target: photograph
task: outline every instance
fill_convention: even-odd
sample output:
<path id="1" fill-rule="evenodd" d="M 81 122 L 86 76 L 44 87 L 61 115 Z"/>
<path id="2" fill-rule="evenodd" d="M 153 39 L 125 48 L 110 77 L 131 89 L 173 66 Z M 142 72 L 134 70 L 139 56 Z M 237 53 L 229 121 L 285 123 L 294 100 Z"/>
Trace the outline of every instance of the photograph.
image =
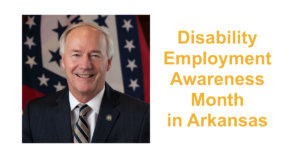
<path id="1" fill-rule="evenodd" d="M 22 143 L 150 143 L 150 15 L 22 15 Z"/>

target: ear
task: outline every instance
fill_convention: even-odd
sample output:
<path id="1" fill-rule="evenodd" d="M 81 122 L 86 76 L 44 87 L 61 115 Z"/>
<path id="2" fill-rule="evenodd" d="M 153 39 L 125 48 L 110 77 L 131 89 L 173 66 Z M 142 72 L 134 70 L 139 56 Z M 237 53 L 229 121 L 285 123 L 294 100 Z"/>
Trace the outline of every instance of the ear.
<path id="1" fill-rule="evenodd" d="M 108 61 L 107 70 L 105 71 L 109 71 L 112 63 L 112 59 L 113 57 L 109 58 Z"/>
<path id="2" fill-rule="evenodd" d="M 61 64 L 63 69 L 65 69 L 64 59 L 64 55 L 62 55 L 62 57 Z"/>

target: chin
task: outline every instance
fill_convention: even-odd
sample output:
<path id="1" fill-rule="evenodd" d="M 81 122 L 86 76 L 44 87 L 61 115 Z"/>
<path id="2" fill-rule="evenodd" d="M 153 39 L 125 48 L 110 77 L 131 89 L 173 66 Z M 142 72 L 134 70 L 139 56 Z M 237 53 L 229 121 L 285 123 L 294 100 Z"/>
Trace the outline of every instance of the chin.
<path id="1" fill-rule="evenodd" d="M 92 87 L 78 87 L 76 88 L 78 92 L 83 94 L 90 93 L 94 90 L 93 89 Z"/>

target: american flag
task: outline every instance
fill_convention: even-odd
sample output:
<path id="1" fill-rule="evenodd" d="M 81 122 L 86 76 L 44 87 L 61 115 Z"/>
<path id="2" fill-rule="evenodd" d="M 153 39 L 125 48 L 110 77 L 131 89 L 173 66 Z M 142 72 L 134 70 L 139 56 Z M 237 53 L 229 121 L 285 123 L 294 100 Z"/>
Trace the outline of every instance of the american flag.
<path id="1" fill-rule="evenodd" d="M 138 17 L 133 15 L 75 15 L 26 15 L 24 20 L 22 42 L 23 53 L 22 56 L 22 98 L 22 108 L 24 108 L 27 102 L 35 98 L 64 89 L 67 85 L 64 71 L 61 66 L 61 57 L 59 53 L 59 38 L 69 25 L 81 22 L 93 22 L 108 29 L 113 40 L 114 46 L 114 55 L 111 70 L 108 72 L 106 80 L 114 89 L 145 101 L 145 102 L 149 103 L 150 99 L 150 53 L 149 48 L 145 40 Z"/>

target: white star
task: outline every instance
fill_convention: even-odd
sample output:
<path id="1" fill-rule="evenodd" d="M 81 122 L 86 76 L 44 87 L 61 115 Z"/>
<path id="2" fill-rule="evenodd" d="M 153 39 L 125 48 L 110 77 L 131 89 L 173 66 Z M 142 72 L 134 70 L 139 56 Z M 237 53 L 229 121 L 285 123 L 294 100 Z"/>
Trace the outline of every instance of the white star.
<path id="1" fill-rule="evenodd" d="M 124 18 L 123 22 L 124 20 L 124 23 L 122 27 L 122 28 L 126 28 L 126 31 L 129 32 L 131 27 L 132 29 L 133 27 L 131 24 L 131 20 L 130 18 L 127 22 Z"/>
<path id="2" fill-rule="evenodd" d="M 31 47 L 37 45 L 33 42 L 34 38 L 35 37 L 28 38 L 30 37 L 26 36 L 26 42 L 23 44 L 28 45 L 29 49 L 31 49 Z"/>
<path id="3" fill-rule="evenodd" d="M 43 73 L 41 77 L 38 77 L 38 78 L 40 81 L 40 86 L 44 85 L 47 86 L 49 85 L 47 83 L 49 79 L 48 77 L 47 79 Z"/>
<path id="4" fill-rule="evenodd" d="M 29 56 L 27 56 L 27 60 L 28 59 L 25 64 L 28 64 L 30 67 L 31 70 L 33 66 L 38 64 L 35 62 L 35 56 L 32 57 L 32 58 Z"/>
<path id="5" fill-rule="evenodd" d="M 130 83 L 129 87 L 132 87 L 133 89 L 134 92 L 138 86 L 139 88 L 139 85 L 137 83 L 138 79 L 133 80 L 131 79 L 130 79 Z"/>
<path id="6" fill-rule="evenodd" d="M 65 88 L 65 86 L 63 84 L 62 86 L 60 82 L 59 81 L 57 85 L 54 85 L 54 86 L 56 89 L 56 91 L 59 91 Z"/>
<path id="7" fill-rule="evenodd" d="M 127 48 L 130 53 L 132 49 L 136 47 L 133 45 L 133 40 L 130 41 L 126 40 L 125 39 L 126 43 L 127 44 L 123 47 L 126 48 Z"/>
<path id="8" fill-rule="evenodd" d="M 138 67 L 137 66 L 135 63 L 135 59 L 132 60 L 132 61 L 128 59 L 128 65 L 125 67 L 130 68 L 131 71 L 135 70 L 133 69 Z"/>
<path id="9" fill-rule="evenodd" d="M 32 26 L 37 24 L 34 22 L 34 17 L 35 19 L 34 15 L 33 17 L 28 16 L 28 19 L 26 23 L 29 27 L 31 29 Z"/>

